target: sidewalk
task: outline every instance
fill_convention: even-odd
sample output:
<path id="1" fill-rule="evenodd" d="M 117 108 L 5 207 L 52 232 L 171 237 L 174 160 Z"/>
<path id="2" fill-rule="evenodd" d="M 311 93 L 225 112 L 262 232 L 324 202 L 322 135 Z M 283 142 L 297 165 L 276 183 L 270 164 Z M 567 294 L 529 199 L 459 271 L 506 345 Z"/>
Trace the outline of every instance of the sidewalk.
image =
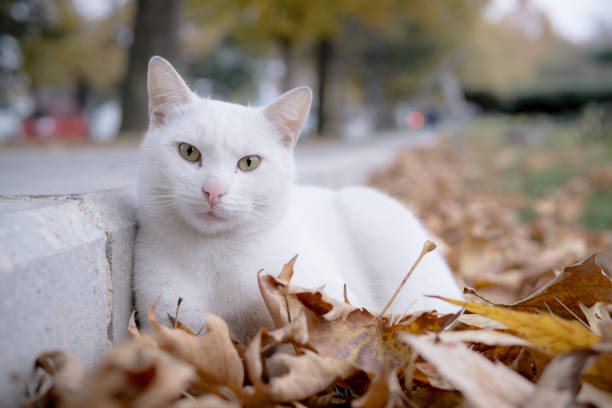
<path id="1" fill-rule="evenodd" d="M 49 150 L 39 146 L 0 148 L 0 196 L 53 195 L 82 194 L 107 190 L 133 187 L 136 183 L 138 145 L 115 146 L 55 147 Z M 423 145 L 433 142 L 435 138 L 433 133 L 424 132 L 400 133 L 382 135 L 372 140 L 356 142 L 330 142 L 308 141 L 298 144 L 295 150 L 297 167 L 298 183 L 320 184 L 332 187 L 339 187 L 343 185 L 363 183 L 372 170 L 384 165 L 398 149 Z"/>
<path id="2" fill-rule="evenodd" d="M 134 239 L 137 228 L 134 209 L 137 168 L 137 146 L 116 147 L 74 147 L 45 151 L 38 147 L 30 148 L 12 147 L 0 149 L 0 314 L 3 318 L 3 334 L 0 340 L 0 400 L 11 407 L 23 398 L 23 386 L 10 381 L 13 374 L 28 375 L 34 357 L 42 350 L 61 348 L 74 352 L 86 365 L 91 365 L 104 350 L 125 338 L 127 323 L 132 307 L 130 284 Z M 364 183 L 371 172 L 387 164 L 399 149 L 435 143 L 435 135 L 426 131 L 382 136 L 370 141 L 355 143 L 341 143 L 305 142 L 296 148 L 298 182 L 333 187 Z"/>

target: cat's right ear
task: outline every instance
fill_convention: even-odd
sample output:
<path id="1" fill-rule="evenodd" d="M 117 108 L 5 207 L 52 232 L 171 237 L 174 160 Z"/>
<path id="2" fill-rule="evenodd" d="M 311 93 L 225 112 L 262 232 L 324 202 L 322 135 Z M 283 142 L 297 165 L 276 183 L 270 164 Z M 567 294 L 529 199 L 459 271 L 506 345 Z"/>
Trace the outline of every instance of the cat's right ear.
<path id="1" fill-rule="evenodd" d="M 310 109 L 312 98 L 312 92 L 310 88 L 302 86 L 289 91 L 279 97 L 269 105 L 264 108 L 264 114 L 276 127 L 281 135 L 283 144 L 289 148 L 293 148 L 297 141 L 302 127 L 308 115 Z"/>
<path id="2" fill-rule="evenodd" d="M 163 58 L 158 56 L 154 56 L 149 60 L 148 69 L 147 83 L 149 102 L 149 114 L 152 124 L 160 124 L 164 123 L 168 110 L 180 105 L 188 103 L 194 96 L 181 77 L 169 62 Z"/>

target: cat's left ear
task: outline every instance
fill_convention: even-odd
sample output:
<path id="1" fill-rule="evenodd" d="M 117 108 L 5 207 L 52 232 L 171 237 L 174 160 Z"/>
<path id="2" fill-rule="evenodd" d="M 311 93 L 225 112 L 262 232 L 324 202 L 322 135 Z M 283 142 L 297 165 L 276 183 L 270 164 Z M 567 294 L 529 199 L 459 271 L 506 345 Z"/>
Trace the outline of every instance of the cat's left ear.
<path id="1" fill-rule="evenodd" d="M 282 95 L 269 105 L 265 107 L 263 111 L 265 116 L 269 120 L 276 126 L 282 137 L 282 143 L 289 148 L 293 148 L 297 142 L 299 134 L 308 115 L 310 109 L 312 98 L 312 90 L 308 87 L 298 87 Z"/>
<path id="2" fill-rule="evenodd" d="M 173 108 L 187 103 L 192 99 L 194 95 L 174 68 L 167 60 L 158 56 L 154 56 L 149 60 L 147 83 L 149 99 L 149 113 L 152 124 L 162 124 L 169 110 Z"/>

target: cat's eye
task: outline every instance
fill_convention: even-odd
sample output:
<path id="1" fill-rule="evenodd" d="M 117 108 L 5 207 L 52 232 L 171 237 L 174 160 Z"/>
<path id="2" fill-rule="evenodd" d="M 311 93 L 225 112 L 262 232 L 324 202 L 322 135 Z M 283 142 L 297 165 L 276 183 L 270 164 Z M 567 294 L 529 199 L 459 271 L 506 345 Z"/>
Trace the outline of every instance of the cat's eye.
<path id="1" fill-rule="evenodd" d="M 260 162 L 260 157 L 255 155 L 249 155 L 251 156 L 246 156 L 242 158 L 238 161 L 238 166 L 241 170 L 246 172 L 251 171 L 258 167 L 258 166 Z"/>
<path id="2" fill-rule="evenodd" d="M 187 143 L 181 143 L 178 148 L 179 150 L 180 155 L 186 160 L 190 162 L 195 162 L 199 160 L 201 156 L 199 150 L 195 147 Z"/>

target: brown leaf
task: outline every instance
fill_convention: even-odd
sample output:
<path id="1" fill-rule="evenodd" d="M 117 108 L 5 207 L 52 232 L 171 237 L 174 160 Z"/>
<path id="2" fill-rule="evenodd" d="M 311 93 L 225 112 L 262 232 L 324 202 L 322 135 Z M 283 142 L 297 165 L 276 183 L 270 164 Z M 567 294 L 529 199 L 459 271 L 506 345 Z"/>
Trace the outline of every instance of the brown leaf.
<path id="1" fill-rule="evenodd" d="M 70 353 L 61 351 L 42 352 L 37 358 L 35 362 L 35 369 L 36 379 L 39 383 L 35 393 L 29 397 L 21 406 L 25 408 L 45 406 L 57 406 L 59 401 L 78 390 L 82 384 L 84 373 L 80 362 L 76 356 Z M 51 383 L 50 387 L 41 386 L 47 381 Z M 42 373 L 36 371 L 37 368 L 43 369 Z"/>
<path id="2" fill-rule="evenodd" d="M 143 336 L 115 349 L 106 356 L 89 377 L 79 392 L 68 396 L 63 402 L 62 407 L 69 408 L 78 408 L 82 407 L 95 408 L 102 408 L 118 406 L 144 407 L 164 407 L 173 402 L 178 400 L 187 387 L 189 383 L 197 379 L 193 368 L 178 359 L 159 349 L 151 338 Z"/>
<path id="3" fill-rule="evenodd" d="M 607 392 L 612 392 L 612 352 L 605 352 L 598 356 L 593 364 L 583 375 L 583 380 Z"/>
<path id="4" fill-rule="evenodd" d="M 253 385 L 245 387 L 242 397 L 244 401 L 254 404 L 266 402 L 287 402 L 304 399 L 330 386 L 332 382 L 339 378 L 349 377 L 355 370 L 351 365 L 343 361 L 332 358 L 321 356 L 308 350 L 302 351 L 301 356 L 296 356 L 277 352 L 270 359 L 271 365 L 282 365 L 290 371 L 286 374 L 271 378 L 269 383 L 265 383 L 262 377 L 263 373 L 262 353 L 270 348 L 283 343 L 291 342 L 295 344 L 304 344 L 308 340 L 308 336 L 305 316 L 301 314 L 292 323 L 280 329 L 269 332 L 264 328 L 251 340 L 245 353 L 247 372 Z"/>
<path id="5" fill-rule="evenodd" d="M 81 364 L 79 360 L 74 354 L 63 351 L 53 351 L 40 354 L 35 362 L 36 366 L 41 367 L 48 373 L 52 375 L 55 391 L 60 394 L 64 394 L 71 393 L 79 389 L 82 383 L 84 376 L 84 372 Z"/>
<path id="6" fill-rule="evenodd" d="M 564 271 L 543 287 L 525 299 L 508 306 L 517 310 L 534 312 L 535 311 L 545 312 L 551 311 L 559 316 L 569 319 L 575 319 L 575 316 L 585 317 L 579 305 L 580 302 L 589 308 L 598 302 L 612 303 L 612 260 L 612 252 L 595 254 L 581 263 L 572 266 L 566 267 Z"/>
<path id="7" fill-rule="evenodd" d="M 131 338 L 136 338 L 140 337 L 140 333 L 137 327 L 135 320 L 135 309 L 131 314 L 128 323 L 128 333 L 133 337 Z"/>
<path id="8" fill-rule="evenodd" d="M 353 400 L 351 406 L 357 408 L 385 408 L 402 407 L 406 406 L 406 398 L 399 383 L 395 369 L 387 373 L 383 372 L 379 373 L 373 380 L 366 393 L 358 399 Z"/>
<path id="9" fill-rule="evenodd" d="M 198 370 L 198 374 L 206 380 L 217 384 L 226 385 L 235 391 L 243 387 L 244 371 L 241 359 L 231 341 L 227 324 L 221 318 L 209 313 L 204 313 L 207 328 L 206 333 L 200 336 L 196 336 L 179 329 L 171 329 L 160 324 L 155 320 L 155 304 L 149 311 L 149 318 L 153 331 L 153 336 L 161 348 L 192 365 Z"/>
<path id="10" fill-rule="evenodd" d="M 175 328 L 183 331 L 191 335 L 195 335 L 197 334 L 190 329 L 190 328 L 185 325 L 179 320 L 167 313 L 167 316 L 169 321 L 173 328 Z"/>
<path id="11" fill-rule="evenodd" d="M 337 359 L 321 356 L 308 350 L 304 350 L 304 354 L 299 356 L 294 356 L 287 354 L 275 354 L 272 358 L 273 362 L 277 363 L 281 363 L 289 369 L 289 373 L 279 377 L 272 378 L 269 384 L 268 392 L 277 402 L 300 400 L 327 388 L 336 380 L 350 376 L 356 370 L 349 364 Z"/>
<path id="12" fill-rule="evenodd" d="M 236 401 L 229 401 L 218 396 L 213 394 L 208 394 L 197 398 L 189 399 L 185 399 L 180 401 L 172 406 L 172 408 L 239 408 L 243 405 Z"/>
<path id="13" fill-rule="evenodd" d="M 593 306 L 589 308 L 585 306 L 579 301 L 579 306 L 581 310 L 584 314 L 591 329 L 594 333 L 600 336 L 606 331 L 605 327 L 612 324 L 612 319 L 608 310 L 612 305 L 607 304 L 603 302 L 596 302 Z M 605 337 L 603 340 L 605 341 Z"/>
<path id="14" fill-rule="evenodd" d="M 277 277 L 277 279 L 290 283 L 291 280 L 294 273 L 294 265 L 298 257 L 297 253 L 290 261 L 285 264 L 284 265 L 281 271 L 281 272 Z"/>
<path id="15" fill-rule="evenodd" d="M 561 408 L 566 407 L 573 407 L 576 403 L 575 399 L 579 389 L 579 381 L 580 375 L 588 359 L 597 353 L 586 350 L 580 350 L 558 355 L 547 367 L 538 382 L 535 390 L 528 400 L 523 403 L 522 407 L 547 408 L 552 406 Z"/>
<path id="16" fill-rule="evenodd" d="M 300 345 L 304 344 L 308 341 L 308 336 L 305 316 L 301 313 L 297 319 L 282 328 L 270 332 L 265 328 L 261 329 L 251 340 L 247 346 L 245 353 L 245 363 L 248 376 L 251 382 L 257 389 L 265 384 L 262 378 L 263 372 L 262 353 L 271 348 L 280 344 L 290 342 Z"/>
<path id="17" fill-rule="evenodd" d="M 461 342 L 479 343 L 494 346 L 513 346 L 517 345 L 522 346 L 529 346 L 534 347 L 529 342 L 519 337 L 493 330 L 467 330 L 463 331 L 449 331 L 436 334 L 435 338 L 446 344 Z"/>
<path id="18" fill-rule="evenodd" d="M 402 324 L 389 325 L 389 317 L 378 318 L 366 310 L 357 308 L 334 299 L 319 291 L 312 291 L 286 284 L 269 275 L 259 275 L 260 288 L 269 311 L 277 326 L 287 325 L 290 316 L 296 316 L 303 313 L 306 318 L 309 336 L 308 345 L 320 354 L 345 361 L 373 375 L 378 374 L 383 367 L 389 368 L 406 366 L 410 360 L 410 349 L 396 336 L 400 333 L 423 333 L 427 331 L 437 332 L 441 330 L 456 318 L 455 314 L 441 316 L 428 312 L 420 312 L 402 319 Z"/>
<path id="19" fill-rule="evenodd" d="M 461 343 L 451 345 L 434 343 L 430 340 L 421 336 L 403 335 L 403 339 L 418 352 L 421 357 L 436 366 L 439 373 L 456 387 L 473 406 L 485 408 L 495 407 L 497 408 L 518 407 L 534 389 L 533 385 L 510 369 L 500 363 L 493 363 L 479 354 L 470 350 Z"/>
<path id="20" fill-rule="evenodd" d="M 597 407 L 603 408 L 608 407 L 612 407 L 612 394 L 600 390 L 590 385 L 585 383 L 582 387 L 576 399 L 579 402 L 584 403 L 588 403 L 592 404 Z"/>

